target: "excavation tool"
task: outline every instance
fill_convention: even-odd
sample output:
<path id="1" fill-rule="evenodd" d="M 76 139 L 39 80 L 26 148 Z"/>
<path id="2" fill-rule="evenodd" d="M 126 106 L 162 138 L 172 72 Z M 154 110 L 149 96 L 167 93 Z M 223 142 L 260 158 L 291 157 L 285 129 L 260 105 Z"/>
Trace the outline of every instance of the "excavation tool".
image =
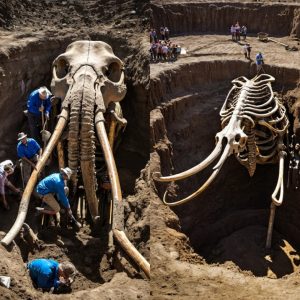
<path id="1" fill-rule="evenodd" d="M 279 44 L 285 47 L 286 50 L 291 51 L 298 51 L 298 48 L 294 46 L 292 47 L 291 47 L 288 45 L 284 43 L 278 41 L 272 38 L 269 38 L 267 33 L 261 32 L 259 32 L 258 35 L 258 39 L 263 42 L 266 42 L 271 41 L 275 43 Z"/>
<path id="2" fill-rule="evenodd" d="M 42 140 L 44 144 L 44 148 L 43 146 L 44 150 L 47 143 L 51 136 L 51 133 L 50 132 L 46 130 L 46 127 L 48 119 L 46 117 L 45 119 L 44 111 L 42 111 L 42 121 L 43 129 L 41 130 Z"/>
<path id="3" fill-rule="evenodd" d="M 21 176 L 22 182 L 22 186 L 23 190 L 25 189 L 25 185 L 24 172 L 24 167 L 22 159 L 19 160 L 20 164 Z"/>

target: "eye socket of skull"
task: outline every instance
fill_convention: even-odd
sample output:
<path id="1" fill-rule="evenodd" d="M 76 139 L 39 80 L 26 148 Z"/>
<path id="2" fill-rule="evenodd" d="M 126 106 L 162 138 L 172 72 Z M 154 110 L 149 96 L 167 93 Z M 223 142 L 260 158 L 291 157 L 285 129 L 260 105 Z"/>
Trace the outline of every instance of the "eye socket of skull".
<path id="1" fill-rule="evenodd" d="M 62 58 L 60 58 L 55 62 L 54 66 L 54 70 L 58 79 L 61 79 L 65 77 L 68 73 L 69 65 L 66 59 Z"/>
<path id="2" fill-rule="evenodd" d="M 242 135 L 238 134 L 235 136 L 235 140 L 238 144 L 240 142 L 241 136 Z"/>
<path id="3" fill-rule="evenodd" d="M 122 70 L 120 64 L 117 62 L 112 62 L 107 68 L 105 72 L 105 75 L 110 81 L 115 82 L 119 82 L 122 72 Z"/>

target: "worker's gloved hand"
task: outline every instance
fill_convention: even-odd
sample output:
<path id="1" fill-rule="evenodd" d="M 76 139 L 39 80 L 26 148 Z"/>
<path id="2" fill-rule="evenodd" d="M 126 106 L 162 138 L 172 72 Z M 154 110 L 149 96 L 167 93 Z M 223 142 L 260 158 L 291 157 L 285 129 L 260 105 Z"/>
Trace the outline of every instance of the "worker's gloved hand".
<path id="1" fill-rule="evenodd" d="M 46 119 L 49 120 L 49 113 L 47 111 L 45 114 Z"/>
<path id="2" fill-rule="evenodd" d="M 44 110 L 44 106 L 40 106 L 39 109 L 40 112 L 43 112 Z"/>

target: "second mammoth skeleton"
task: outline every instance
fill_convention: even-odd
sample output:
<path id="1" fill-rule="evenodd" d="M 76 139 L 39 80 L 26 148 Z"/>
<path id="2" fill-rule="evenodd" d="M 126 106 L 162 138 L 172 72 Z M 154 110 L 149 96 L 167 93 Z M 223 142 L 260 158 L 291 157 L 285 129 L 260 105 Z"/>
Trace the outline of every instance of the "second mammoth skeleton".
<path id="1" fill-rule="evenodd" d="M 250 176 L 253 176 L 257 164 L 266 164 L 279 162 L 279 174 L 277 184 L 272 195 L 273 204 L 277 206 L 282 204 L 283 198 L 283 169 L 285 153 L 285 147 L 283 141 L 284 137 L 287 133 L 289 123 L 284 106 L 274 94 L 271 85 L 275 78 L 267 74 L 263 74 L 250 80 L 245 77 L 238 77 L 232 81 L 233 86 L 229 92 L 223 105 L 220 112 L 222 130 L 216 134 L 216 144 L 215 148 L 209 156 L 202 162 L 188 170 L 177 174 L 163 177 L 158 173 L 152 174 L 155 180 L 163 182 L 171 182 L 181 180 L 189 177 L 203 170 L 215 161 L 217 157 L 221 156 L 218 162 L 213 168 L 213 172 L 203 185 L 196 191 L 186 198 L 173 202 L 167 202 L 167 190 L 163 198 L 164 203 L 170 206 L 176 206 L 187 202 L 198 196 L 208 187 L 218 174 L 227 157 L 233 154 L 241 164 L 247 168 Z M 222 143 L 224 140 L 226 145 L 222 153 Z"/>

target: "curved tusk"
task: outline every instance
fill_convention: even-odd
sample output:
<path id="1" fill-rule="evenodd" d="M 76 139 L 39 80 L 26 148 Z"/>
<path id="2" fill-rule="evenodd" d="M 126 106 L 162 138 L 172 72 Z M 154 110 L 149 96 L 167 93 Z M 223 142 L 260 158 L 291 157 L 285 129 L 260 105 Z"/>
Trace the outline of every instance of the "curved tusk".
<path id="1" fill-rule="evenodd" d="M 207 180 L 199 189 L 192 194 L 185 198 L 177 201 L 175 202 L 167 202 L 166 199 L 168 191 L 166 189 L 165 195 L 164 193 L 163 200 L 164 204 L 165 204 L 172 207 L 173 206 L 177 206 L 188 202 L 199 195 L 208 188 L 208 187 L 215 178 L 219 172 L 222 166 L 221 164 L 220 167 L 218 169 L 214 170 L 210 177 Z"/>
<path id="2" fill-rule="evenodd" d="M 104 122 L 105 120 L 102 112 L 100 111 L 96 113 L 95 120 L 96 131 L 102 148 L 107 166 L 108 172 L 109 177 L 112 188 L 113 201 L 114 200 L 118 200 L 116 201 L 122 202 L 122 197 L 120 185 L 119 178 L 115 162 L 109 142 L 105 128 Z"/>
<path id="3" fill-rule="evenodd" d="M 158 172 L 153 173 L 153 179 L 157 181 L 164 182 L 168 182 L 180 180 L 184 179 L 195 174 L 199 172 L 211 164 L 219 155 L 222 149 L 222 144 L 220 139 L 215 147 L 215 148 L 207 158 L 203 161 L 197 165 L 186 171 L 179 173 L 178 174 L 164 177 L 161 177 L 161 174 Z"/>
<path id="4" fill-rule="evenodd" d="M 68 115 L 69 117 L 69 112 L 67 109 L 63 109 L 59 117 L 59 119 L 51 138 L 42 155 L 36 166 L 36 170 L 33 171 L 27 184 L 25 189 L 21 200 L 17 217 L 11 229 L 1 241 L 2 244 L 6 246 L 10 244 L 20 230 L 25 220 L 26 216 L 31 195 L 35 185 L 37 181 L 38 175 L 42 170 L 46 163 L 50 155 L 57 143 L 62 133 L 64 128 L 67 123 Z"/>
<path id="5" fill-rule="evenodd" d="M 95 120 L 96 130 L 104 155 L 107 166 L 109 176 L 112 188 L 113 201 L 117 201 L 122 202 L 122 197 L 119 179 L 114 159 L 107 135 L 104 124 L 105 119 L 104 118 L 103 113 L 100 111 L 96 113 Z M 128 254 L 141 268 L 144 271 L 148 278 L 150 278 L 150 265 L 132 244 L 128 239 L 123 231 L 118 230 L 114 228 L 113 233 L 114 238 L 119 242 L 122 247 Z"/>
<path id="6" fill-rule="evenodd" d="M 230 157 L 230 153 L 231 147 L 230 149 L 230 144 L 227 144 L 222 155 L 217 164 L 218 165 L 216 165 L 212 168 L 215 170 L 221 168 L 221 167 L 227 158 L 229 155 Z"/>
<path id="7" fill-rule="evenodd" d="M 279 165 L 279 172 L 277 184 L 274 191 L 272 195 L 272 199 L 273 203 L 277 206 L 279 206 L 281 205 L 283 201 L 284 189 L 283 179 L 284 173 L 284 161 L 285 153 L 284 151 L 280 151 L 279 156 L 280 156 Z M 279 191 L 280 190 L 279 198 L 277 198 L 277 195 Z"/>
<path id="8" fill-rule="evenodd" d="M 115 238 L 119 243 L 121 246 L 133 260 L 137 263 L 137 265 L 141 268 L 148 278 L 150 278 L 150 265 L 148 261 L 144 258 L 127 238 L 124 232 L 116 229 L 113 229 L 113 234 Z"/>

